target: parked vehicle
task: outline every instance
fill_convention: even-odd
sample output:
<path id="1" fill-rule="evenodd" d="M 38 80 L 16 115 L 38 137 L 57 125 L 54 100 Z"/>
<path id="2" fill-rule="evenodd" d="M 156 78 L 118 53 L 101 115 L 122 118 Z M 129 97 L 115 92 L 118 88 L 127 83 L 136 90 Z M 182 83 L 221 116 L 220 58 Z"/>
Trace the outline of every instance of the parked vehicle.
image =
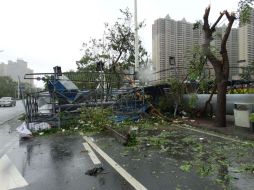
<path id="1" fill-rule="evenodd" d="M 3 107 L 10 106 L 8 107 L 16 106 L 16 100 L 14 98 L 10 97 L 2 97 L 0 100 L 0 106 Z"/>

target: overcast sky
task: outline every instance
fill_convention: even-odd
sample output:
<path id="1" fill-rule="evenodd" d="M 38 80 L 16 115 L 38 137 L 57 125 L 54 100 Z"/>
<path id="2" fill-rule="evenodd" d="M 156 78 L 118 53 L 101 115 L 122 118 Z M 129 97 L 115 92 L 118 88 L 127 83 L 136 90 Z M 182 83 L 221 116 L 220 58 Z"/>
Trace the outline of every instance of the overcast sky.
<path id="1" fill-rule="evenodd" d="M 28 62 L 28 66 L 36 72 L 52 72 L 52 67 L 56 65 L 62 66 L 63 72 L 72 69 L 76 69 L 75 61 L 80 59 L 82 55 L 80 50 L 83 42 L 87 42 L 90 37 L 101 38 L 103 31 L 105 22 L 113 23 L 120 15 L 119 9 L 125 9 L 127 6 L 132 12 L 134 8 L 134 0 L 0 0 L 0 50 L 4 50 L 0 55 L 0 62 L 6 62 L 9 60 L 14 60 L 21 58 Z M 188 22 L 194 22 L 202 18 L 206 6 L 211 2 L 211 21 L 214 21 L 221 10 L 235 11 L 239 0 L 138 0 L 138 21 L 145 20 L 147 25 L 145 29 L 139 33 L 141 38 L 150 54 L 152 45 L 151 41 L 152 35 L 151 27 L 154 20 L 164 17 L 169 14 L 172 19 L 181 20 L 184 16 Z"/>

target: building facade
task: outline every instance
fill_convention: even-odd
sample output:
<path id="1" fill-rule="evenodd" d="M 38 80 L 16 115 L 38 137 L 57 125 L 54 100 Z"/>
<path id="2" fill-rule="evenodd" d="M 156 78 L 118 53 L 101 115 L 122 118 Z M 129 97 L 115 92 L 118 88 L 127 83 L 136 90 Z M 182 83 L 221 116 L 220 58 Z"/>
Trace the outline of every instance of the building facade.
<path id="1" fill-rule="evenodd" d="M 24 79 L 24 75 L 28 73 L 33 73 L 33 70 L 29 69 L 26 61 L 25 61 L 21 59 L 17 59 L 17 62 L 8 60 L 8 64 L 1 63 L 0 66 L 0 76 L 8 76 L 12 78 L 13 80 L 18 82 L 20 79 L 20 82 L 25 83 L 29 83 L 32 88 L 34 84 L 33 81 L 34 80 L 30 80 Z"/>
<path id="2" fill-rule="evenodd" d="M 229 59 L 229 68 L 230 66 L 229 75 L 229 80 L 236 79 L 240 78 L 239 77 L 239 62 L 238 64 L 239 58 L 239 48 L 238 41 L 239 37 L 238 30 L 237 28 L 232 28 L 226 45 Z M 211 43 L 211 47 L 212 46 L 215 48 L 216 56 L 220 58 L 221 58 L 220 52 L 222 37 L 224 34 L 226 29 L 226 25 L 221 26 L 223 27 L 217 28 L 216 27 L 216 31 L 214 35 L 214 39 Z"/>
<path id="3" fill-rule="evenodd" d="M 201 46 L 203 41 L 203 37 L 202 26 L 198 29 L 193 30 L 193 23 L 190 23 L 183 19 L 180 21 L 176 21 L 172 19 L 167 15 L 165 18 L 160 18 L 154 21 L 152 28 L 152 58 L 155 65 L 156 71 L 156 80 L 158 81 L 165 80 L 169 78 L 174 78 L 181 79 L 185 78 L 187 73 L 187 69 L 193 56 L 193 48 L 196 46 Z M 231 33 L 228 40 L 227 44 L 230 66 L 233 69 L 230 69 L 230 80 L 233 76 L 238 75 L 238 67 L 237 69 L 239 59 L 238 54 L 238 29 L 232 29 Z M 225 29 L 225 27 L 217 28 L 216 32 L 217 34 L 211 44 L 217 50 L 219 56 L 221 37 Z M 214 77 L 214 72 L 212 68 L 211 64 L 207 63 L 206 68 L 209 72 L 210 77 Z"/>
<path id="4" fill-rule="evenodd" d="M 7 76 L 7 65 L 3 63 L 1 63 L 0 66 L 0 76 Z"/>
<path id="5" fill-rule="evenodd" d="M 254 10 L 252 10 L 252 11 L 249 24 L 241 24 L 240 22 L 239 29 L 239 42 L 238 40 L 239 46 L 239 67 L 245 67 L 249 64 L 251 64 L 254 60 Z M 242 73 L 242 69 L 239 70 L 240 74 Z"/>

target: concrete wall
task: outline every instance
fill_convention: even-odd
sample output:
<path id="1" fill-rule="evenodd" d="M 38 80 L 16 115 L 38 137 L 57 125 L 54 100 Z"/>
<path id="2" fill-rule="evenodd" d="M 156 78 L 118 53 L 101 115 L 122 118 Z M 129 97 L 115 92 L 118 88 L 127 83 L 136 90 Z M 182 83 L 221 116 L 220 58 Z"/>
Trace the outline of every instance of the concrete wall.
<path id="1" fill-rule="evenodd" d="M 226 103 L 227 114 L 232 115 L 233 115 L 234 103 L 238 102 L 239 103 L 253 103 L 254 105 L 254 94 L 227 94 L 227 105 Z M 205 105 L 205 103 L 208 99 L 210 95 L 211 94 L 198 94 L 198 103 L 197 108 L 203 108 Z M 211 101 L 213 108 L 215 114 L 216 109 L 216 105 L 217 95 L 215 94 L 212 99 Z M 184 95 L 183 99 L 185 105 L 188 105 L 188 102 L 191 97 L 191 95 Z"/>

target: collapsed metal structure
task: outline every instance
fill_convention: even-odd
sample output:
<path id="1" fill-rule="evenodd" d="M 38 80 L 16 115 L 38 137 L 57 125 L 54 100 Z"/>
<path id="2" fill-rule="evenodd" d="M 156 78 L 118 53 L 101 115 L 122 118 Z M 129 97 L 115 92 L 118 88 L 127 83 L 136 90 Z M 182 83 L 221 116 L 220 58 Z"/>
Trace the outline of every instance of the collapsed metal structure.
<path id="1" fill-rule="evenodd" d="M 137 119 L 137 114 L 144 110 L 144 88 L 136 85 L 134 81 L 134 74 L 119 73 L 115 72 L 114 73 L 101 70 L 93 72 L 68 72 L 62 73 L 61 67 L 56 66 L 53 73 L 35 73 L 27 74 L 23 77 L 26 79 L 35 79 L 44 81 L 45 86 L 45 90 L 38 92 L 22 92 L 25 99 L 24 103 L 26 112 L 26 119 L 27 123 L 38 122 L 47 122 L 54 126 L 60 127 L 62 122 L 74 117 L 80 113 L 82 107 L 92 107 L 96 106 L 103 107 L 110 107 L 118 117 L 117 121 L 125 119 L 126 117 L 130 117 L 133 119 Z"/>
<path id="2" fill-rule="evenodd" d="M 115 115 L 114 120 L 116 122 L 120 122 L 126 119 L 136 120 L 140 118 L 141 115 L 151 108 L 150 103 L 145 100 L 149 95 L 151 104 L 157 104 L 159 101 L 159 97 L 172 95 L 171 89 L 169 84 L 164 84 L 148 86 L 141 86 L 135 83 L 135 78 L 134 74 L 112 72 L 104 71 L 101 67 L 93 72 L 62 72 L 60 67 L 56 66 L 53 73 L 36 73 L 26 74 L 24 78 L 27 79 L 43 80 L 45 85 L 45 90 L 38 92 L 23 92 L 24 102 L 26 113 L 26 119 L 27 123 L 40 122 L 47 122 L 54 126 L 61 126 L 62 122 L 75 117 L 81 112 L 83 107 L 110 107 Z M 248 84 L 248 85 L 253 86 L 253 81 L 229 81 L 228 84 L 229 89 L 235 88 L 236 86 Z M 189 81 L 185 83 L 186 90 L 188 88 L 195 92 L 199 85 L 198 81 Z M 201 99 L 198 105 L 202 105 L 207 99 Z M 174 115 L 177 113 L 177 104 L 175 104 L 176 107 Z"/>

